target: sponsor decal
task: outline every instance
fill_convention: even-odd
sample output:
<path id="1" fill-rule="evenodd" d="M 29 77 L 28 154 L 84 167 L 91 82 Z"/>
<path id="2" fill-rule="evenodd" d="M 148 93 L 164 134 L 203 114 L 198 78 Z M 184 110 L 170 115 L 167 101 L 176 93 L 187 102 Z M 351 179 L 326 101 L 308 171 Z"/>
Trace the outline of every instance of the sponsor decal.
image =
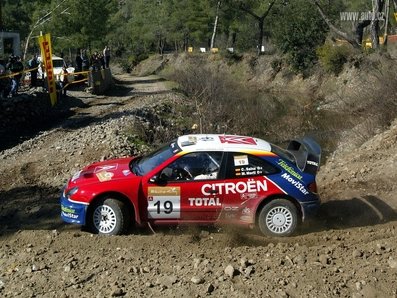
<path id="1" fill-rule="evenodd" d="M 244 193 L 242 195 L 241 193 L 241 198 L 242 200 L 246 200 L 257 199 L 258 198 L 258 194 L 256 193 Z"/>
<path id="2" fill-rule="evenodd" d="M 255 145 L 257 145 L 257 144 L 254 138 L 250 137 L 238 136 L 231 136 L 225 135 L 223 136 L 219 136 L 220 141 L 221 143 L 234 144 Z"/>
<path id="3" fill-rule="evenodd" d="M 239 209 L 239 207 L 237 206 L 225 206 L 223 209 L 227 212 L 237 212 Z"/>
<path id="4" fill-rule="evenodd" d="M 212 137 L 205 136 L 207 137 L 203 137 L 199 138 L 199 140 L 204 141 L 214 141 L 214 138 Z"/>
<path id="5" fill-rule="evenodd" d="M 111 180 L 114 175 L 114 173 L 105 171 L 102 171 L 96 174 L 96 175 L 99 181 L 102 182 L 108 181 Z"/>
<path id="6" fill-rule="evenodd" d="M 95 167 L 94 172 L 95 173 L 96 173 L 104 171 L 113 171 L 117 169 L 118 168 L 118 164 L 112 164 L 114 165 L 99 166 Z"/>
<path id="7" fill-rule="evenodd" d="M 290 176 L 289 174 L 285 173 L 284 174 L 280 176 L 290 183 L 294 186 L 301 192 L 305 195 L 309 194 L 305 187 L 301 182 L 297 181 Z"/>
<path id="8" fill-rule="evenodd" d="M 281 159 L 280 158 L 277 164 L 281 167 L 287 172 L 291 175 L 300 180 L 302 179 L 302 175 L 299 174 L 283 160 Z"/>
<path id="9" fill-rule="evenodd" d="M 148 212 L 149 218 L 157 219 L 166 218 L 180 218 L 180 187 L 148 187 Z"/>
<path id="10" fill-rule="evenodd" d="M 75 212 L 75 210 L 71 208 L 69 208 L 65 206 L 61 206 L 61 210 L 65 212 L 74 214 Z"/>
<path id="11" fill-rule="evenodd" d="M 76 219 L 79 217 L 77 214 L 65 213 L 63 210 L 62 212 L 62 216 L 67 218 Z"/>
<path id="12" fill-rule="evenodd" d="M 234 165 L 237 166 L 242 166 L 247 165 L 249 164 L 248 160 L 248 156 L 246 155 L 242 155 L 238 156 L 234 156 Z"/>
<path id="13" fill-rule="evenodd" d="M 73 176 L 72 175 L 71 182 L 73 182 L 79 178 L 82 171 L 80 171 L 76 172 Z"/>
<path id="14" fill-rule="evenodd" d="M 307 160 L 307 164 L 315 166 L 317 166 L 318 168 L 319 164 L 317 162 L 313 161 Z"/>
<path id="15" fill-rule="evenodd" d="M 161 195 L 168 196 L 179 196 L 180 194 L 180 187 L 149 187 L 148 191 L 148 195 L 151 196 L 157 196 Z"/>
<path id="16" fill-rule="evenodd" d="M 219 198 L 188 198 L 188 200 L 191 206 L 201 207 L 201 206 L 205 207 L 210 206 L 222 206 L 222 204 L 220 202 Z"/>
<path id="17" fill-rule="evenodd" d="M 259 166 L 257 167 L 248 167 L 236 168 L 235 171 L 236 176 L 246 176 L 259 175 L 263 174 L 263 167 Z"/>
<path id="18" fill-rule="evenodd" d="M 201 189 L 202 194 L 206 196 L 211 196 L 215 192 L 221 195 L 224 194 L 234 194 L 253 193 L 257 193 L 263 191 L 267 191 L 267 180 L 256 180 L 250 179 L 246 182 L 242 181 L 235 183 L 231 182 L 227 183 L 222 183 L 204 184 Z"/>
<path id="19" fill-rule="evenodd" d="M 242 210 L 242 214 L 245 215 L 249 215 L 253 212 L 252 211 L 250 208 L 246 207 Z"/>

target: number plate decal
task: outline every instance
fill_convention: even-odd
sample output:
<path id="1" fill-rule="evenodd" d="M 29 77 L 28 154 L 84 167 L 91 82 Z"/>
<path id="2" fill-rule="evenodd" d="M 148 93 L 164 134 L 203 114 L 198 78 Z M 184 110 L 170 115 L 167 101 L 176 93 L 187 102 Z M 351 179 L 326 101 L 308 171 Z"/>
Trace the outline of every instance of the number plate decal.
<path id="1" fill-rule="evenodd" d="M 172 218 L 180 218 L 180 187 L 148 187 L 148 212 L 149 218 L 155 219 Z"/>

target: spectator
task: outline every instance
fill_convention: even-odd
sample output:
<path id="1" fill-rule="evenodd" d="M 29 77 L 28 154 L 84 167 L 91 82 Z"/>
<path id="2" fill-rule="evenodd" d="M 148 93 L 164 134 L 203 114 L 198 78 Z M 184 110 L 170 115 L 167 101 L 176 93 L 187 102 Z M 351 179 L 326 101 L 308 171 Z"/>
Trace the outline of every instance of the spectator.
<path id="1" fill-rule="evenodd" d="M 106 45 L 103 51 L 103 54 L 105 63 L 105 67 L 108 68 L 109 68 L 110 56 L 110 48 L 107 46 Z"/>
<path id="2" fill-rule="evenodd" d="M 77 53 L 75 60 L 76 66 L 76 72 L 81 72 L 82 70 L 82 64 L 83 60 L 82 59 L 80 49 Z"/>
<path id="3" fill-rule="evenodd" d="M 89 59 L 87 55 L 87 51 L 84 49 L 85 50 L 81 50 L 82 67 L 82 71 L 88 71 L 89 69 Z"/>
<path id="4" fill-rule="evenodd" d="M 90 63 L 92 67 L 93 72 L 94 71 L 96 71 L 100 70 L 101 66 L 100 59 L 99 55 L 97 51 L 96 50 L 92 56 L 91 55 L 91 59 Z"/>
<path id="5" fill-rule="evenodd" d="M 3 98 L 7 98 L 8 95 L 10 90 L 9 88 L 10 82 L 9 84 L 9 79 L 6 75 L 6 69 L 4 65 L 2 64 L 0 64 L 0 97 Z"/>
<path id="6" fill-rule="evenodd" d="M 24 67 L 19 56 L 15 56 L 11 55 L 8 62 L 6 67 L 10 72 L 12 76 L 11 83 L 11 91 L 9 97 L 13 97 L 17 95 L 18 94 L 19 84 L 20 80 L 22 76 L 22 72 L 24 68 Z"/>
<path id="7" fill-rule="evenodd" d="M 30 87 L 32 88 L 36 88 L 37 86 L 37 79 L 38 69 L 39 63 L 37 58 L 37 54 L 34 54 L 32 58 L 32 59 L 29 60 L 28 65 L 30 70 L 31 82 Z"/>
<path id="8" fill-rule="evenodd" d="M 102 69 L 105 69 L 105 59 L 102 53 L 99 53 L 99 58 Z"/>
<path id="9" fill-rule="evenodd" d="M 67 87 L 68 81 L 68 72 L 65 65 L 64 67 L 63 65 L 60 75 L 60 79 L 59 83 L 60 87 L 60 95 L 66 96 Z"/>

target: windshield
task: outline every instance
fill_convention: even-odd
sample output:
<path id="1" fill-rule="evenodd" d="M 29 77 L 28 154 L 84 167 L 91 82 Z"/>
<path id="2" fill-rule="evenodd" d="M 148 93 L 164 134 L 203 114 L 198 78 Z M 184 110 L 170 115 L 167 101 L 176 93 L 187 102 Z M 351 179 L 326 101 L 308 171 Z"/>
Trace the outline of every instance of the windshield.
<path id="1" fill-rule="evenodd" d="M 165 161 L 177 153 L 181 151 L 179 147 L 175 141 L 173 141 L 150 154 L 146 156 L 135 159 L 131 162 L 130 167 L 131 171 L 136 175 L 141 176 L 145 175 L 151 171 Z"/>
<path id="2" fill-rule="evenodd" d="M 52 61 L 53 63 L 53 67 L 56 68 L 62 68 L 64 65 L 64 60 L 53 59 Z"/>

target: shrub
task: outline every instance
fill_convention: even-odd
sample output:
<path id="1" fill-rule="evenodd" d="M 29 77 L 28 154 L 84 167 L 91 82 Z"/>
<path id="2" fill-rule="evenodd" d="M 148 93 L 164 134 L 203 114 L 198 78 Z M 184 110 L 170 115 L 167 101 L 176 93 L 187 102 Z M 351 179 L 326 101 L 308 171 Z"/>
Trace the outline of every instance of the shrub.
<path id="1" fill-rule="evenodd" d="M 350 48 L 346 45 L 333 45 L 329 43 L 325 43 L 325 44 L 317 49 L 317 56 L 323 68 L 328 72 L 333 73 L 337 76 L 343 69 L 344 65 L 348 60 L 348 59 L 351 54 Z"/>

